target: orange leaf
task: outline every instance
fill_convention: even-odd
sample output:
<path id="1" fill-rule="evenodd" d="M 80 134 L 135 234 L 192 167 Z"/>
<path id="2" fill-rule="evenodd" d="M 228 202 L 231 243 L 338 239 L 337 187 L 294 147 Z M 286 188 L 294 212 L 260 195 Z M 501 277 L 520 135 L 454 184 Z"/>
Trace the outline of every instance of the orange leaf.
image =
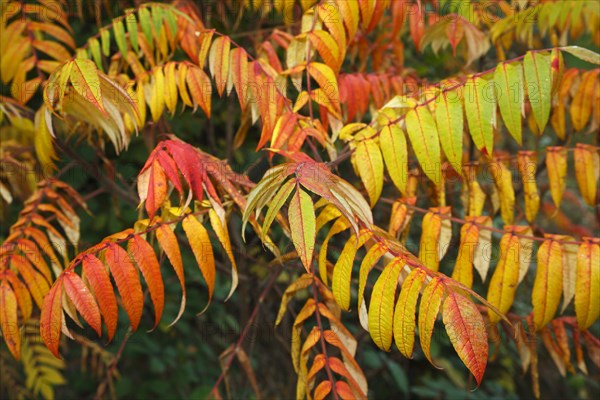
<path id="1" fill-rule="evenodd" d="M 63 284 L 62 279 L 59 278 L 55 283 L 46 296 L 44 300 L 44 304 L 41 310 L 40 325 L 40 335 L 46 346 L 54 355 L 55 357 L 59 358 L 58 350 L 61 334 L 62 320 L 63 316 L 62 309 L 62 295 Z M 3 305 L 0 309 L 4 309 Z"/>
<path id="2" fill-rule="evenodd" d="M 246 105 L 248 93 L 248 79 L 249 74 L 248 67 L 248 60 L 246 50 L 239 48 L 232 50 L 231 55 L 232 80 L 236 90 L 241 108 L 244 112 Z"/>
<path id="3" fill-rule="evenodd" d="M 0 326 L 3 338 L 12 355 L 18 360 L 20 358 L 21 340 L 20 330 L 18 324 L 17 299 L 13 290 L 7 282 L 3 281 L 0 285 Z"/>
<path id="4" fill-rule="evenodd" d="M 167 186 L 166 177 L 158 161 L 154 160 L 149 168 L 139 175 L 138 180 L 138 192 L 140 197 L 140 201 L 145 201 L 145 207 L 149 217 L 153 218 L 160 207 L 167 197 Z"/>
<path id="5" fill-rule="evenodd" d="M 479 386 L 486 368 L 488 353 L 488 346 L 487 335 L 485 325 L 483 318 L 475 305 L 463 296 L 450 291 L 443 304 L 442 311 L 443 322 L 451 342 L 458 355 L 475 377 Z"/>
<path id="6" fill-rule="evenodd" d="M 44 296 L 48 293 L 49 288 L 48 281 L 39 273 L 35 271 L 27 259 L 18 255 L 12 255 L 11 260 L 12 266 L 16 267 L 22 277 L 24 282 L 26 283 L 31 294 L 38 307 L 42 308 Z"/>
<path id="7" fill-rule="evenodd" d="M 187 72 L 186 80 L 191 97 L 194 103 L 194 113 L 199 105 L 202 109 L 209 118 L 211 114 L 211 100 L 212 86 L 209 77 L 200 68 L 190 65 Z"/>
<path id="8" fill-rule="evenodd" d="M 100 337 L 102 333 L 100 311 L 94 297 L 91 293 L 88 288 L 80 277 L 72 271 L 64 273 L 63 282 L 65 292 L 74 305 L 77 310 L 88 324 L 94 329 Z"/>
<path id="9" fill-rule="evenodd" d="M 168 326 L 172 325 L 179 320 L 185 308 L 186 302 L 186 293 L 184 272 L 182 259 L 179 247 L 177 243 L 177 239 L 173 231 L 168 226 L 162 225 L 156 230 L 156 236 L 161 248 L 163 249 L 173 268 L 177 276 L 181 286 L 182 292 L 182 297 L 179 311 L 177 316 L 173 322 Z"/>
<path id="10" fill-rule="evenodd" d="M 113 338 L 115 333 L 118 319 L 118 311 L 117 302 L 113 287 L 108 274 L 103 263 L 98 258 L 93 255 L 85 255 L 82 261 L 83 272 L 97 301 L 103 319 L 107 327 L 107 331 L 109 342 Z"/>
<path id="11" fill-rule="evenodd" d="M 124 306 L 130 321 L 133 331 L 137 330 L 142 314 L 144 301 L 139 274 L 125 250 L 116 244 L 110 244 L 105 253 L 105 259 L 113 276 Z"/>
<path id="12" fill-rule="evenodd" d="M 209 59 L 209 65 L 210 71 L 216 82 L 217 90 L 221 97 L 226 85 L 229 72 L 230 39 L 226 37 L 222 36 L 214 40 L 213 44 L 210 50 Z"/>
<path id="13" fill-rule="evenodd" d="M 158 325 L 164 308 L 164 285 L 161 274 L 160 267 L 153 248 L 148 242 L 138 235 L 135 235 L 128 243 L 128 251 L 136 263 L 146 281 L 155 312 L 155 322 L 154 329 Z"/>

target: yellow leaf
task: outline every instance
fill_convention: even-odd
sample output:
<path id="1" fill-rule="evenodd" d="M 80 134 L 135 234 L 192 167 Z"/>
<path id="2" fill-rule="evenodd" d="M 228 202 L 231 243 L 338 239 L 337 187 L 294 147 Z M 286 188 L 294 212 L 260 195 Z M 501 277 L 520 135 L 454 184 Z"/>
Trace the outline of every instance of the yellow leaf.
<path id="1" fill-rule="evenodd" d="M 581 143 L 578 143 L 574 152 L 576 178 L 582 196 L 587 204 L 593 207 L 596 205 L 596 200 L 598 188 L 597 183 L 600 176 L 600 157 L 598 153 L 598 147 Z"/>
<path id="2" fill-rule="evenodd" d="M 406 116 L 406 128 L 409 138 L 418 160 L 425 174 L 438 186 L 441 184 L 441 159 L 438 133 L 435 122 L 427 107 L 421 106 L 409 111 Z"/>
<path id="3" fill-rule="evenodd" d="M 153 80 L 151 88 L 150 109 L 152 116 L 153 121 L 156 123 L 160 118 L 163 112 L 165 104 L 165 89 L 164 76 L 161 68 L 156 68 L 153 74 Z"/>
<path id="4" fill-rule="evenodd" d="M 580 330 L 584 330 L 590 327 L 597 320 L 600 315 L 600 241 L 596 238 L 584 238 L 584 243 L 581 244 L 577 253 L 577 273 L 575 295 L 575 309 L 578 325 Z"/>
<path id="5" fill-rule="evenodd" d="M 357 251 L 371 235 L 365 233 L 360 235 L 358 239 L 351 237 L 350 239 L 345 245 L 333 269 L 332 284 L 332 291 L 337 303 L 343 309 L 348 311 L 350 308 L 350 301 L 351 297 L 350 292 L 350 288 L 352 273 L 354 259 Z"/>
<path id="6" fill-rule="evenodd" d="M 420 341 L 422 349 L 427 359 L 434 365 L 430 352 L 431 340 L 434 328 L 434 326 L 441 304 L 444 292 L 444 288 L 439 277 L 434 277 L 426 286 L 422 294 L 419 310 L 418 324 Z"/>
<path id="7" fill-rule="evenodd" d="M 597 78 L 600 73 L 600 69 L 595 69 L 584 73 L 578 91 L 573 97 L 571 104 L 570 111 L 571 119 L 573 124 L 573 128 L 577 131 L 582 130 L 587 124 L 591 115 L 593 106 L 594 96 L 597 91 L 598 82 Z"/>
<path id="8" fill-rule="evenodd" d="M 546 164 L 551 194 L 551 196 L 557 208 L 559 208 L 566 185 L 565 179 L 567 171 L 567 149 L 563 147 L 547 147 Z"/>
<path id="9" fill-rule="evenodd" d="M 359 310 L 363 304 L 364 298 L 364 291 L 366 286 L 368 274 L 377 263 L 382 256 L 387 253 L 388 249 L 386 245 L 382 243 L 377 243 L 370 248 L 364 257 L 361 263 L 359 270 L 358 304 Z"/>
<path id="10" fill-rule="evenodd" d="M 313 277 L 308 274 L 303 274 L 288 286 L 283 294 L 280 306 L 276 320 L 275 325 L 279 325 L 286 311 L 288 305 L 291 300 L 296 293 L 310 286 L 313 282 Z"/>
<path id="11" fill-rule="evenodd" d="M 213 250 L 208 233 L 204 227 L 195 216 L 191 215 L 183 219 L 182 225 L 197 263 L 208 287 L 209 303 L 212 298 L 213 291 L 214 291 L 216 271 Z"/>
<path id="12" fill-rule="evenodd" d="M 550 239 L 544 241 L 538 250 L 537 261 L 537 270 L 532 293 L 533 315 L 536 330 L 539 330 L 548 324 L 554 316 L 558 307 L 562 290 L 563 268 L 562 248 L 558 241 Z"/>
<path id="13" fill-rule="evenodd" d="M 425 272 L 421 269 L 413 269 L 403 282 L 395 309 L 393 326 L 394 338 L 396 345 L 402 354 L 408 358 L 412 358 L 416 326 L 416 306 L 421 287 L 426 277 Z"/>
<path id="14" fill-rule="evenodd" d="M 511 171 L 500 159 L 490 164 L 491 173 L 493 177 L 499 195 L 501 215 L 503 220 L 506 225 L 510 225 L 513 223 L 514 215 L 515 194 L 512 182 L 512 175 Z"/>
<path id="15" fill-rule="evenodd" d="M 359 141 L 353 154 L 353 162 L 356 167 L 369 196 L 371 207 L 374 207 L 381 194 L 383 186 L 383 159 L 379 147 L 372 138 Z"/>
<path id="16" fill-rule="evenodd" d="M 439 270 L 439 263 L 446 253 L 448 249 L 451 237 L 451 223 L 449 219 L 440 215 L 450 215 L 450 207 L 442 207 L 440 208 L 430 208 L 430 211 L 424 216 L 422 224 L 422 232 L 419 251 L 419 258 L 427 267 L 433 271 Z"/>
<path id="17" fill-rule="evenodd" d="M 518 236 L 509 233 L 505 233 L 501 239 L 500 244 L 500 257 L 498 263 L 490 281 L 488 291 L 487 298 L 488 302 L 497 308 L 502 313 L 506 313 L 510 308 L 513 303 L 519 276 L 519 256 L 520 246 Z M 493 325 L 502 318 L 495 313 L 490 311 L 489 316 L 490 321 Z"/>
<path id="18" fill-rule="evenodd" d="M 536 172 L 537 168 L 535 152 L 531 151 L 519 151 L 518 156 L 518 166 L 522 181 L 525 200 L 525 214 L 527 219 L 531 224 L 534 221 L 539 209 L 540 199 L 536 182 Z"/>
<path id="19" fill-rule="evenodd" d="M 404 260 L 400 258 L 396 258 L 386 266 L 374 285 L 369 306 L 369 319 L 368 323 L 370 336 L 378 347 L 385 351 L 389 351 L 392 341 L 393 329 L 393 318 L 395 294 L 399 275 L 404 266 Z"/>
<path id="20" fill-rule="evenodd" d="M 175 72 L 176 63 L 170 62 L 164 67 L 165 77 L 165 104 L 172 116 L 175 111 L 177 103 L 177 82 Z"/>
<path id="21" fill-rule="evenodd" d="M 229 299 L 235 290 L 238 284 L 238 277 L 237 266 L 235 260 L 227 227 L 224 215 L 220 217 L 213 207 L 209 211 L 209 219 L 212 227 L 217 237 L 229 259 L 232 266 L 232 285 L 229 293 L 225 300 Z"/>
<path id="22" fill-rule="evenodd" d="M 334 71 L 327 65 L 322 63 L 312 62 L 306 67 L 310 75 L 318 84 L 321 90 L 313 90 L 312 97 L 317 103 L 327 108 L 333 115 L 336 119 L 341 119 L 341 114 L 338 85 Z"/>
<path id="23" fill-rule="evenodd" d="M 288 216 L 290 227 L 292 241 L 306 270 L 310 273 L 314 249 L 315 239 L 315 216 L 313 203 L 309 194 L 297 186 L 288 209 Z"/>
<path id="24" fill-rule="evenodd" d="M 472 287 L 473 279 L 473 263 L 475 254 L 475 250 L 478 245 L 479 239 L 479 226 L 472 222 L 468 222 L 461 227 L 461 237 L 455 266 L 452 274 L 452 278 L 470 288 Z"/>

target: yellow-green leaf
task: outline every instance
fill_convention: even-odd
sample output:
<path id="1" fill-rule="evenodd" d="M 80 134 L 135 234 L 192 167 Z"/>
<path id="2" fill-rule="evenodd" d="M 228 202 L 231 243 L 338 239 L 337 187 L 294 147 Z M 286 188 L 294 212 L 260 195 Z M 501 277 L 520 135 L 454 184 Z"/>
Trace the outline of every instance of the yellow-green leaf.
<path id="1" fill-rule="evenodd" d="M 551 93 L 552 89 L 551 68 L 551 58 L 549 54 L 545 54 L 538 52 L 530 52 L 526 54 L 523 62 L 527 92 L 532 109 L 534 117 L 540 132 L 543 132 L 549 118 L 551 106 Z"/>
<path id="2" fill-rule="evenodd" d="M 72 68 L 70 71 L 70 80 L 75 90 L 83 97 L 104 114 L 106 114 L 103 103 L 102 94 L 100 86 L 100 81 L 95 63 L 90 60 L 80 58 L 76 58 L 72 63 Z"/>
<path id="3" fill-rule="evenodd" d="M 290 227 L 292 241 L 305 268 L 310 274 L 314 249 L 316 232 L 315 231 L 316 221 L 313 203 L 310 195 L 303 190 L 297 185 L 295 194 L 292 198 L 288 211 L 288 216 Z"/>
<path id="4" fill-rule="evenodd" d="M 520 146 L 522 143 L 522 119 L 521 115 L 524 108 L 524 95 L 523 72 L 521 63 L 502 63 L 496 67 L 494 75 L 494 82 L 497 84 L 496 89 L 496 95 L 501 114 L 505 125 L 510 133 Z"/>
<path id="5" fill-rule="evenodd" d="M 476 147 L 485 155 L 492 156 L 493 150 L 493 137 L 496 113 L 496 99 L 488 80 L 481 77 L 470 77 L 465 84 L 465 110 L 470 133 Z"/>
<path id="6" fill-rule="evenodd" d="M 400 191 L 404 196 L 406 193 L 406 187 L 408 176 L 408 166 L 407 145 L 404 133 L 398 124 L 384 127 L 379 136 L 381 152 L 389 175 L 393 183 Z"/>
<path id="7" fill-rule="evenodd" d="M 409 138 L 418 160 L 425 174 L 438 186 L 441 184 L 441 161 L 440 148 L 437 128 L 434 120 L 427 107 L 421 106 L 409 111 L 406 117 L 406 127 Z"/>
<path id="8" fill-rule="evenodd" d="M 439 133 L 441 145 L 445 155 L 452 166 L 457 172 L 461 173 L 462 169 L 462 145 L 464 128 L 462 100 L 457 91 L 442 91 L 437 99 L 435 111 L 437 125 Z"/>

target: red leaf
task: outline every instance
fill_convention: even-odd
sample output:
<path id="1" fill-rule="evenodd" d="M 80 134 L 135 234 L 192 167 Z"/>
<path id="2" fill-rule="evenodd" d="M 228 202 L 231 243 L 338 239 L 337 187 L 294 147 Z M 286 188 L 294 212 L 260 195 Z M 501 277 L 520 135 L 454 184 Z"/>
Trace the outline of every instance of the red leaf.
<path id="1" fill-rule="evenodd" d="M 476 378 L 478 385 L 480 384 L 486 368 L 488 353 L 488 345 L 486 329 L 484 320 L 474 303 L 459 294 L 449 291 L 443 305 L 442 311 L 443 321 L 451 342 L 461 359 Z"/>

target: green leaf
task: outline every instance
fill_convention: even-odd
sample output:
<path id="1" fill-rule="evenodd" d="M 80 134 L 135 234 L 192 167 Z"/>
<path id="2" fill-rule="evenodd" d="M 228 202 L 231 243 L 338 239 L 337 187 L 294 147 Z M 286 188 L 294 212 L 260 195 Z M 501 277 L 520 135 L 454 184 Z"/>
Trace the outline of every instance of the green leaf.
<path id="1" fill-rule="evenodd" d="M 316 232 L 316 221 L 312 199 L 309 194 L 298 187 L 293 197 L 288 210 L 288 216 L 290 227 L 292 241 L 305 268 L 310 273 L 314 249 Z"/>
<path id="2" fill-rule="evenodd" d="M 470 133 L 473 140 L 477 148 L 483 153 L 491 157 L 493 150 L 493 128 L 496 112 L 496 106 L 495 95 L 492 90 L 494 86 L 489 86 L 489 81 L 481 77 L 470 77 L 465 84 L 465 110 Z"/>
<path id="3" fill-rule="evenodd" d="M 152 27 L 151 23 L 152 21 L 150 13 L 146 7 L 141 7 L 138 12 L 140 24 L 145 37 L 151 49 L 155 48 L 154 47 L 153 40 Z"/>
<path id="4" fill-rule="evenodd" d="M 496 84 L 496 96 L 504 123 L 510 133 L 520 146 L 522 143 L 522 126 L 521 115 L 524 105 L 524 94 L 523 73 L 521 63 L 503 63 L 497 66 L 494 75 L 494 80 Z"/>
<path id="5" fill-rule="evenodd" d="M 551 68 L 551 58 L 549 54 L 544 54 L 537 52 L 529 52 L 525 55 L 524 62 L 524 68 L 527 92 L 535 120 L 539 128 L 542 133 L 549 119 L 551 105 L 551 93 L 552 89 Z"/>
<path id="6" fill-rule="evenodd" d="M 283 184 L 279 190 L 270 203 L 267 213 L 265 215 L 264 221 L 262 227 L 262 240 L 264 240 L 273 221 L 281 208 L 288 198 L 295 186 L 294 180 L 289 180 L 284 184 Z"/>
<path id="7" fill-rule="evenodd" d="M 419 106 L 407 112 L 406 121 L 406 127 L 409 138 L 418 160 L 425 174 L 438 186 L 441 181 L 441 169 L 440 160 L 441 158 L 437 127 L 431 114 L 426 106 Z"/>
<path id="8" fill-rule="evenodd" d="M 152 18 L 154 25 L 154 32 L 156 33 L 157 37 L 160 37 L 160 34 L 162 27 L 164 15 L 164 11 L 162 7 L 158 5 L 153 5 L 152 7 L 151 5 Z"/>
<path id="9" fill-rule="evenodd" d="M 464 126 L 462 101 L 457 91 L 442 91 L 437 101 L 435 111 L 440 140 L 444 153 L 452 166 L 458 173 L 462 173 L 462 146 Z"/>
<path id="10" fill-rule="evenodd" d="M 121 19 L 115 21 L 113 25 L 113 29 L 115 34 L 115 38 L 118 48 L 124 58 L 128 54 L 128 48 L 125 33 L 124 27 L 123 23 Z"/>
<path id="11" fill-rule="evenodd" d="M 92 38 L 89 42 L 89 48 L 92 56 L 98 68 L 98 69 L 102 70 L 103 68 L 102 63 L 102 59 L 101 54 L 100 45 L 97 39 L 96 38 Z"/>
<path id="12" fill-rule="evenodd" d="M 127 30 L 129 34 L 129 39 L 133 48 L 135 52 L 139 52 L 138 26 L 136 18 L 134 12 L 127 14 L 126 21 Z"/>
<path id="13" fill-rule="evenodd" d="M 101 38 L 102 52 L 105 57 L 108 57 L 110 53 L 110 33 L 108 29 L 101 29 Z"/>

